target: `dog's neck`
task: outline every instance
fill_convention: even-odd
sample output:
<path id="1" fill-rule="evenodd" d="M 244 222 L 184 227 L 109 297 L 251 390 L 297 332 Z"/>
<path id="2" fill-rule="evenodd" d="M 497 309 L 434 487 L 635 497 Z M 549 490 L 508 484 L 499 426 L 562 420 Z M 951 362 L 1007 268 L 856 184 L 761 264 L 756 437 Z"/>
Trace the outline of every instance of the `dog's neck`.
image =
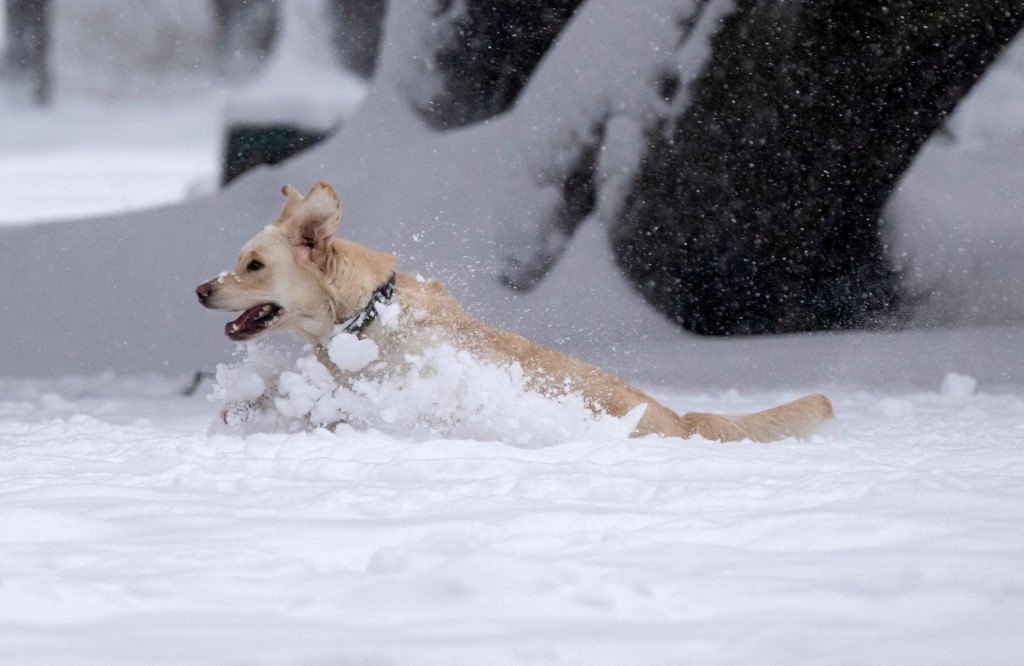
<path id="1" fill-rule="evenodd" d="M 319 326 L 327 325 L 326 330 L 320 329 L 315 337 L 318 341 L 331 333 L 331 326 L 340 325 L 358 334 L 368 327 L 377 314 L 376 307 L 381 297 L 386 296 L 390 301 L 394 288 L 396 258 L 389 254 L 375 251 L 348 240 L 335 238 L 332 242 L 321 267 L 321 285 L 327 297 L 330 319 L 319 321 Z"/>
<path id="2" fill-rule="evenodd" d="M 386 305 L 390 303 L 394 295 L 396 275 L 392 273 L 388 279 L 374 290 L 364 308 L 355 315 L 335 323 L 344 327 L 343 332 L 360 336 L 366 329 L 378 317 L 378 305 Z"/>

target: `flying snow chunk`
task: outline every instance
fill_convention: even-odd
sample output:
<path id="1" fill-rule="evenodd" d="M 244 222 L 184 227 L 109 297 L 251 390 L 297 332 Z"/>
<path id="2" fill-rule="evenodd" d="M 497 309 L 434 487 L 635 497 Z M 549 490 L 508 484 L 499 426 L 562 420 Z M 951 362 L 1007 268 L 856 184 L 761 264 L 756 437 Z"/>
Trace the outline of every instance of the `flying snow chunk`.
<path id="1" fill-rule="evenodd" d="M 223 400 L 230 396 L 232 400 L 241 401 L 258 399 L 266 389 L 265 381 L 254 364 L 244 363 L 234 365 L 218 364 L 216 368 L 216 380 L 213 391 L 207 398 L 212 401 Z"/>
<path id="2" fill-rule="evenodd" d="M 379 358 L 379 349 L 376 343 L 368 339 L 361 339 L 352 334 L 344 333 L 339 333 L 332 338 L 328 347 L 328 355 L 331 361 L 343 372 L 354 372 L 362 369 Z"/>
<path id="3" fill-rule="evenodd" d="M 949 372 L 945 377 L 941 385 L 940 393 L 944 397 L 954 399 L 965 399 L 971 396 L 975 391 L 977 384 L 977 380 L 969 376 L 959 374 L 954 372 Z"/>

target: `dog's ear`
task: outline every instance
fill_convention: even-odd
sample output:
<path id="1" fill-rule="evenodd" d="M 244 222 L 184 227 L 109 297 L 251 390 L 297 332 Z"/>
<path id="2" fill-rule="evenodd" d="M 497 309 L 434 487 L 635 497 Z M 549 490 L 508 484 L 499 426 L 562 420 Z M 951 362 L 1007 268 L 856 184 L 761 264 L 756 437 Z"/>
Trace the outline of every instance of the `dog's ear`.
<path id="1" fill-rule="evenodd" d="M 331 186 L 323 182 L 318 182 L 313 186 L 304 199 L 291 186 L 286 186 L 283 192 L 289 198 L 278 224 L 282 225 L 285 234 L 292 246 L 317 264 L 322 259 L 337 229 L 341 211 L 339 199 Z"/>
<path id="2" fill-rule="evenodd" d="M 285 184 L 282 188 L 281 192 L 285 196 L 287 200 L 276 222 L 279 225 L 294 214 L 298 206 L 302 203 L 303 199 L 302 195 L 293 187 L 289 184 Z"/>

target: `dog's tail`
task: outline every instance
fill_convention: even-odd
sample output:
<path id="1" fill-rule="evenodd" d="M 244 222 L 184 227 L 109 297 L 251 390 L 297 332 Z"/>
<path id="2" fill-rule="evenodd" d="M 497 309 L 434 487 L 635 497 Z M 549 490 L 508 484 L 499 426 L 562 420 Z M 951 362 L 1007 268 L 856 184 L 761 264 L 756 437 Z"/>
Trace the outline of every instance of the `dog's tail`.
<path id="1" fill-rule="evenodd" d="M 770 409 L 748 415 L 732 416 L 694 412 L 690 412 L 679 416 L 684 437 L 699 435 L 709 440 L 732 441 L 747 439 L 759 442 L 770 442 L 788 437 L 807 438 L 825 422 L 833 417 L 833 407 L 825 395 L 811 395 Z"/>

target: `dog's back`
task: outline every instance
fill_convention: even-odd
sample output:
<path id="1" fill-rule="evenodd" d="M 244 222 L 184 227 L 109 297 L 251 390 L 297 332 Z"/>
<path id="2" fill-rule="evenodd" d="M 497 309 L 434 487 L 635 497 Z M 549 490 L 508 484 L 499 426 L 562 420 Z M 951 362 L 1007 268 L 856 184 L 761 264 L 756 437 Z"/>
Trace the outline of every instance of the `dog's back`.
<path id="1" fill-rule="evenodd" d="M 571 390 L 579 392 L 592 410 L 622 417 L 641 404 L 646 404 L 645 412 L 633 433 L 634 437 L 656 434 L 686 438 L 698 435 L 707 439 L 729 441 L 748 439 L 761 442 L 768 442 L 790 437 L 806 438 L 834 414 L 830 401 L 824 395 L 813 395 L 754 414 L 733 416 L 693 412 L 679 415 L 636 388 L 584 362 L 530 341 L 519 335 L 494 328 L 473 319 L 437 282 L 424 282 L 407 275 L 398 275 L 396 296 L 403 303 L 424 313 L 419 320 L 421 325 L 446 331 L 452 343 L 471 350 L 484 360 L 500 364 L 519 363 L 535 388 L 544 392 Z"/>

